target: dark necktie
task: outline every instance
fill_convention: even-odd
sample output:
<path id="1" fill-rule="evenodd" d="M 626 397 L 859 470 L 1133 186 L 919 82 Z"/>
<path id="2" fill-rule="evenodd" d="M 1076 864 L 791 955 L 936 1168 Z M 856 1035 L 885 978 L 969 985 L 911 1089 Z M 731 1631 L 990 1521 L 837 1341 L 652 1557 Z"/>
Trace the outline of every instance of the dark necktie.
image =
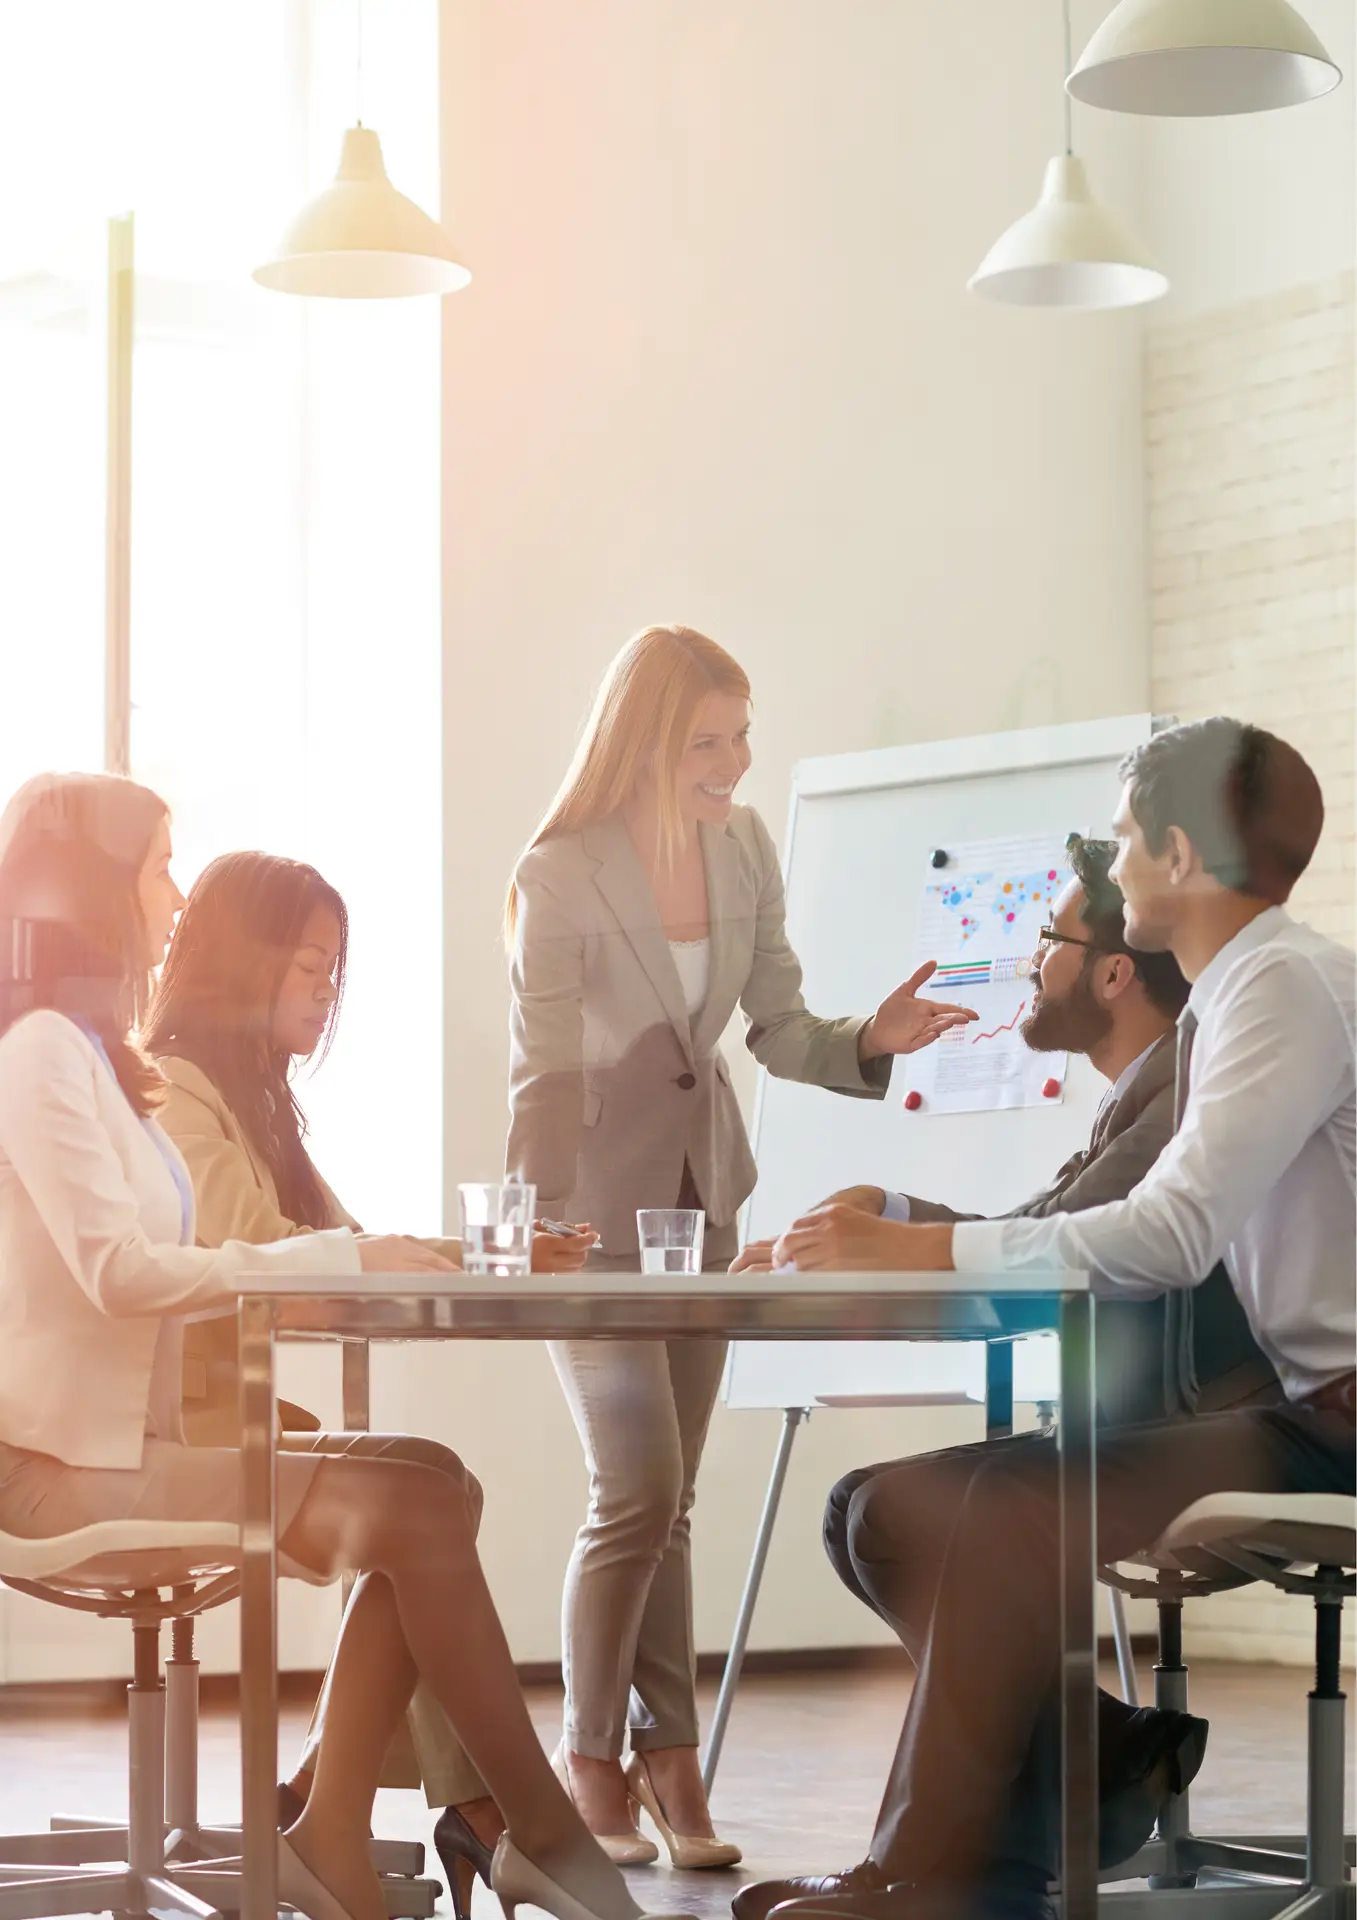
<path id="1" fill-rule="evenodd" d="M 1194 1357 L 1194 1288 L 1170 1288 L 1165 1301 L 1165 1410 L 1171 1417 L 1196 1411 L 1200 1392 Z M 1177 1027 L 1174 1108 L 1174 1131 L 1180 1129 L 1188 1101 L 1191 1053 L 1199 1021 L 1189 1005 L 1182 1010 Z"/>
<path id="2" fill-rule="evenodd" d="M 1197 1018 L 1190 1005 L 1184 1008 L 1179 1018 L 1176 1037 L 1174 1127 L 1175 1133 L 1181 1125 L 1186 1107 L 1189 1088 L 1190 1061 L 1198 1025 Z"/>

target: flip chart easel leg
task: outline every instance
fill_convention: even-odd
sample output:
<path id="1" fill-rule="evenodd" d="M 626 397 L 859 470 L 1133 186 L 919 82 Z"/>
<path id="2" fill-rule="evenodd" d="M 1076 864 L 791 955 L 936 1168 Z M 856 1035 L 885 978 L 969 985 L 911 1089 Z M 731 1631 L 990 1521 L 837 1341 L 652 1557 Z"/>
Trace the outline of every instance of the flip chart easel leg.
<path id="1" fill-rule="evenodd" d="M 783 1410 L 783 1422 L 755 1542 L 703 1760 L 703 1789 L 710 1794 L 740 1673 L 797 1427 L 810 1416 L 810 1408 L 791 1407 Z"/>

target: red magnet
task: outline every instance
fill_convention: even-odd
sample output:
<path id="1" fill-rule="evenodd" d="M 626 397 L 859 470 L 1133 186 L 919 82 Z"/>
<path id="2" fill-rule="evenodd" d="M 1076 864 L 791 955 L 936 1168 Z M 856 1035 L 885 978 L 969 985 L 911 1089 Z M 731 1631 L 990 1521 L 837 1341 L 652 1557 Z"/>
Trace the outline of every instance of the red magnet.
<path id="1" fill-rule="evenodd" d="M 923 1104 L 923 1096 L 918 1090 L 911 1090 L 904 1096 L 903 1105 L 906 1110 L 911 1112 L 919 1110 Z"/>
<path id="2" fill-rule="evenodd" d="M 1045 1082 L 1042 1089 L 1043 1097 L 1050 1099 L 1058 1098 L 1062 1091 L 1062 1084 L 1057 1078 L 1048 1078 Z"/>

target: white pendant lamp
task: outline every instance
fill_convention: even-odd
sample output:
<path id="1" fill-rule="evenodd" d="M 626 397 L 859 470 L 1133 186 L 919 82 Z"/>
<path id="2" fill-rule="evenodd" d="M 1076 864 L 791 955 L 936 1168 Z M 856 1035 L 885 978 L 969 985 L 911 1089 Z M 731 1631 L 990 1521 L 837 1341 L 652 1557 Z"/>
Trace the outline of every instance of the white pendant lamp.
<path id="1" fill-rule="evenodd" d="M 967 284 L 970 290 L 984 298 L 1016 305 L 1080 309 L 1110 309 L 1140 304 L 1160 298 L 1169 286 L 1144 249 L 1092 195 L 1082 162 L 1070 153 L 1048 160 L 1041 196 L 1034 208 L 1008 229 L 993 246 Z"/>
<path id="2" fill-rule="evenodd" d="M 1163 116 L 1208 116 L 1237 114 L 1297 105 L 1324 95 L 1339 84 L 1342 73 L 1308 24 L 1286 0 L 1120 0 L 1092 37 L 1067 81 L 1068 92 L 1084 103 L 1111 111 Z"/>
<path id="3" fill-rule="evenodd" d="M 355 124 L 344 133 L 339 168 L 332 184 L 302 208 L 282 236 L 272 257 L 253 271 L 253 280 L 270 289 L 302 296 L 356 299 L 388 298 L 455 292 L 469 283 L 472 273 L 458 261 L 453 245 L 444 229 L 392 185 L 387 175 L 377 134 L 362 123 L 363 71 L 363 0 L 355 0 Z"/>
<path id="4" fill-rule="evenodd" d="M 385 298 L 456 291 L 469 283 L 471 272 L 457 260 L 453 245 L 443 228 L 392 185 L 386 173 L 377 134 L 359 123 L 345 132 L 339 168 L 333 183 L 302 209 L 283 234 L 273 257 L 254 271 L 252 278 L 265 287 L 298 295 L 349 298 Z"/>
<path id="5" fill-rule="evenodd" d="M 966 284 L 971 292 L 989 300 L 1022 306 L 1091 310 L 1127 307 L 1158 299 L 1168 290 L 1168 282 L 1139 242 L 1093 196 L 1082 161 L 1073 154 L 1069 95 L 1065 96 L 1065 153 L 1047 162 L 1041 195 L 1035 207 L 1002 234 Z M 1065 72 L 1069 67 L 1070 37 L 1069 0 L 1064 0 Z"/>

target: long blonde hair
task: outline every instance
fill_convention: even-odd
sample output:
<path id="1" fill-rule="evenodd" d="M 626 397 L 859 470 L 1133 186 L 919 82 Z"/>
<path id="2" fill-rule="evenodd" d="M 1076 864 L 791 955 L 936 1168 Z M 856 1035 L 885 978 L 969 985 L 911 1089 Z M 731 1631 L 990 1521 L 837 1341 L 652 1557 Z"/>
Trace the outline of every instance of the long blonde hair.
<path id="1" fill-rule="evenodd" d="M 686 839 L 676 796 L 676 770 L 689 742 L 694 716 L 703 699 L 715 692 L 750 699 L 750 683 L 742 668 L 722 647 L 696 630 L 680 625 L 652 625 L 633 637 L 616 656 L 603 679 L 587 724 L 558 793 L 524 850 L 525 854 L 546 840 L 581 829 L 618 811 L 632 795 L 643 772 L 654 771 L 659 795 L 660 858 L 672 864 Z M 505 909 L 505 940 L 512 948 L 517 924 L 517 887 L 511 881 Z"/>

